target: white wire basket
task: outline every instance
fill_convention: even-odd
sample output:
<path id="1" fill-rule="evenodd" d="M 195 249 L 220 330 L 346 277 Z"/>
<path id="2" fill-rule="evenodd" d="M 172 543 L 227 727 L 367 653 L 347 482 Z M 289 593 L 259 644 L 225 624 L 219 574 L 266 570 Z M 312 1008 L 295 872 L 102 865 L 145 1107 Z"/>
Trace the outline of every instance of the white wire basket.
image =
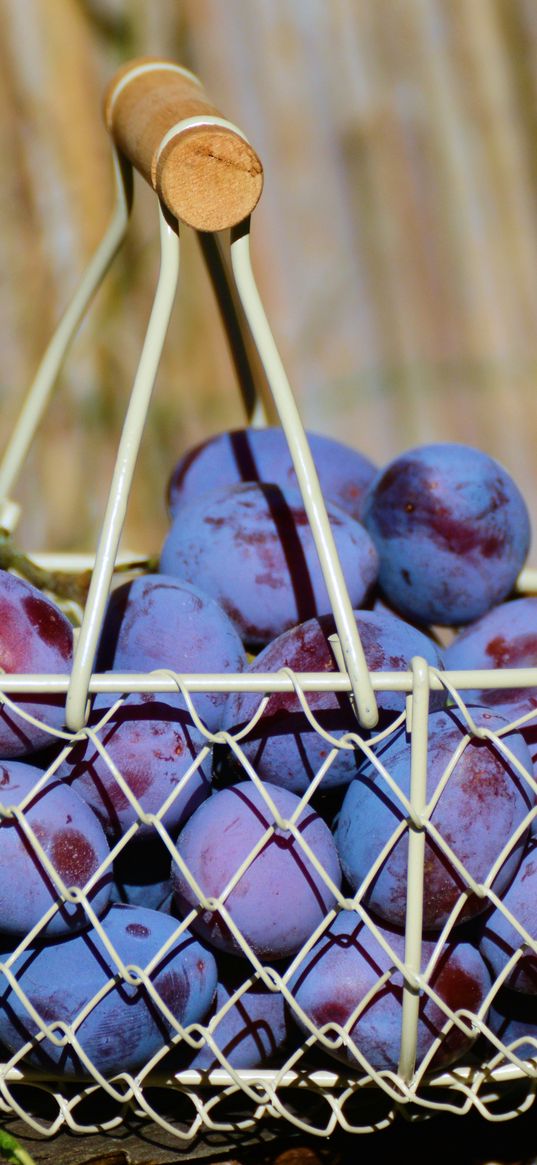
<path id="1" fill-rule="evenodd" d="M 336 1131 L 363 1132 L 384 1128 L 397 1118 L 476 1111 L 491 1121 L 510 1119 L 532 1106 L 537 1078 L 537 1034 L 504 1043 L 489 1025 L 490 1006 L 523 955 L 537 948 L 521 921 L 506 912 L 520 936 L 520 946 L 471 1008 L 434 989 L 444 944 L 450 939 L 469 898 L 498 904 L 494 878 L 533 824 L 537 786 L 532 772 L 515 760 L 515 771 L 528 799 L 527 811 L 504 843 L 486 877 L 477 881 L 432 823 L 435 799 L 428 788 L 427 752 L 431 697 L 445 691 L 462 718 L 461 751 L 477 738 L 486 737 L 497 754 L 512 759 L 504 730 L 484 727 L 464 701 L 468 690 L 537 687 L 537 668 L 445 673 L 417 656 L 406 671 L 369 672 L 308 442 L 256 288 L 249 255 L 250 216 L 262 191 L 262 168 L 244 135 L 209 105 L 197 77 L 172 62 L 146 60 L 130 63 L 116 76 L 107 93 L 106 116 L 114 147 L 117 201 L 110 227 L 45 354 L 0 467 L 1 526 L 12 531 L 18 515 L 10 494 L 42 416 L 69 344 L 128 229 L 134 165 L 154 187 L 160 224 L 161 268 L 152 311 L 122 431 L 109 497 L 95 556 L 34 554 L 35 566 L 64 572 L 93 571 L 84 608 L 63 604 L 78 625 L 72 670 L 64 675 L 4 674 L 0 700 L 21 723 L 31 718 L 20 696 L 54 694 L 66 700 L 65 727 L 47 727 L 54 748 L 31 792 L 16 809 L 2 799 L 0 818 L 15 820 L 54 892 L 50 907 L 27 934 L 1 946 L 0 1007 L 16 1006 L 34 1027 L 0 1063 L 0 1111 L 51 1137 L 63 1128 L 88 1133 L 120 1127 L 127 1109 L 189 1143 L 203 1131 L 245 1133 L 263 1120 L 276 1120 L 324 1137 Z M 119 545 L 137 455 L 177 285 L 181 224 L 197 232 L 235 350 L 247 415 L 256 425 L 277 422 L 284 431 L 329 593 L 335 628 L 333 671 L 313 672 L 175 673 L 164 667 L 144 674 L 95 671 L 106 605 L 119 566 L 142 572 L 147 564 L 120 554 Z M 148 813 L 105 745 L 108 714 L 88 726 L 88 709 L 96 693 L 115 694 L 119 708 L 130 693 L 179 693 L 185 698 L 200 736 L 199 750 L 177 788 L 183 789 L 223 746 L 234 754 L 235 769 L 261 800 L 265 824 L 256 842 L 217 897 L 204 894 L 164 821 L 171 799 Z M 25 811 L 38 792 L 47 788 L 72 750 L 85 738 L 92 740 L 132 810 L 132 822 L 87 882 L 67 886 Z M 373 762 L 379 779 L 402 804 L 402 821 L 355 892 L 335 882 L 300 830 L 301 816 L 321 794 L 331 765 L 343 748 Z M 198 900 L 175 921 L 164 948 L 144 965 L 126 962 L 105 931 L 91 894 L 99 879 L 110 874 L 131 841 L 143 830 L 152 830 Z M 325 759 L 290 815 L 282 813 L 242 747 L 259 716 L 237 734 L 210 731 L 197 711 L 197 697 L 206 693 L 257 692 L 262 711 L 272 693 L 294 693 L 312 730 L 324 737 Z M 282 832 L 314 871 L 325 899 L 323 915 L 297 952 L 284 959 L 263 959 L 241 931 L 228 907 L 231 893 L 264 846 Z M 78 907 L 107 950 L 104 982 L 76 1016 L 66 1021 L 37 1005 L 18 970 L 40 942 L 41 932 L 68 902 Z M 216 912 L 227 922 L 244 975 L 219 1008 L 185 1025 L 173 1014 L 152 978 L 154 969 L 197 917 Z M 316 1022 L 303 1008 L 293 986 L 316 945 L 346 911 L 379 950 L 378 966 L 367 992 L 341 1017 Z M 165 1034 L 142 1063 L 130 1070 L 103 1071 L 84 1047 L 84 1023 L 103 999 L 116 990 L 144 991 Z M 255 984 L 282 1002 L 293 1035 L 261 1068 L 242 1067 L 218 1041 L 218 1024 Z M 404 921 L 400 939 L 387 937 L 367 905 L 367 890 L 401 835 L 409 836 Z M 423 931 L 427 839 L 434 839 L 457 869 L 461 891 L 434 940 Z M 398 1000 L 393 1063 L 376 1065 L 361 1040 L 359 1019 L 392 988 Z M 406 798 L 374 750 L 405 724 L 411 738 L 411 790 Z M 323 727 L 311 706 L 311 693 L 334 692 L 348 703 L 348 733 L 337 738 Z M 377 698 L 383 691 L 402 694 L 402 711 L 395 723 L 375 738 Z M 49 1048 L 53 1065 L 70 1049 L 79 1067 L 68 1072 L 37 1066 L 36 1053 Z M 436 1014 L 426 1051 L 420 1050 L 419 1029 L 426 1006 Z M 214 1065 L 208 1069 L 185 1066 L 200 1047 L 212 1050 Z M 443 1049 L 461 1040 L 465 1054 L 439 1068 Z M 535 591 L 534 573 L 527 569 L 517 582 L 520 595 Z M 450 780 L 455 758 L 446 768 L 444 786 Z"/>

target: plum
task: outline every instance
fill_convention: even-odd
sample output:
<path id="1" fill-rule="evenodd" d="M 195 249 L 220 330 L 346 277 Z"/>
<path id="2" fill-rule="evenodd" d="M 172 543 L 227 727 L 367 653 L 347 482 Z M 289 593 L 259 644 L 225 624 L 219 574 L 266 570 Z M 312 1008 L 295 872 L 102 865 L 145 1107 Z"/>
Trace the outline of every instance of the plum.
<path id="1" fill-rule="evenodd" d="M 527 595 L 498 605 L 460 632 L 445 651 L 445 665 L 447 670 L 460 670 L 514 668 L 537 668 L 537 597 Z M 464 693 L 465 699 L 478 701 L 484 705 L 492 706 L 514 719 L 537 708 L 537 688 L 506 688 L 469 690 Z"/>
<path id="2" fill-rule="evenodd" d="M 211 1028 L 211 1037 L 219 1052 L 214 1051 L 209 1042 L 193 1052 L 185 1046 L 181 1054 L 181 1066 L 203 1071 L 229 1066 L 241 1070 L 267 1066 L 288 1040 L 292 1026 L 283 995 L 280 991 L 268 989 L 261 981 L 255 979 L 252 983 L 244 980 L 244 961 L 236 960 L 238 966 L 231 969 L 227 966 L 219 975 L 215 999 L 210 1012 L 205 1021 L 205 1026 Z"/>
<path id="3" fill-rule="evenodd" d="M 306 790 L 332 747 L 310 724 L 295 694 L 275 693 L 270 696 L 265 710 L 253 729 L 241 743 L 241 747 L 261 778 L 301 795 Z M 368 667 L 373 671 L 391 671 L 408 670 L 412 656 L 423 656 L 433 667 L 442 668 L 442 655 L 429 637 L 388 612 L 356 611 L 355 616 Z M 248 669 L 250 673 L 273 672 L 287 666 L 297 672 L 332 672 L 338 670 L 328 638 L 336 629 L 331 615 L 309 620 L 285 632 L 260 652 Z M 337 738 L 349 732 L 361 732 L 347 695 L 328 692 L 311 692 L 306 695 L 309 706 L 322 727 Z M 231 693 L 226 703 L 222 727 L 232 733 L 241 730 L 252 717 L 261 697 L 253 693 Z M 363 755 L 353 750 L 341 749 L 321 781 L 323 790 L 347 784 L 356 774 Z M 384 728 L 405 708 L 405 693 L 378 692 L 377 700 L 380 716 L 379 729 Z M 444 703 L 444 693 L 440 691 L 431 694 L 432 706 Z"/>
<path id="4" fill-rule="evenodd" d="M 174 517 L 181 507 L 207 490 L 219 486 L 248 481 L 270 482 L 284 488 L 298 488 L 298 482 L 283 429 L 276 427 L 244 428 L 218 434 L 187 451 L 175 465 L 168 484 L 168 505 L 170 514 Z M 307 438 L 324 496 L 359 520 L 363 494 L 376 473 L 376 468 L 370 460 L 358 451 L 335 439 L 308 432 Z"/>
<path id="5" fill-rule="evenodd" d="M 502 907 L 494 907 L 482 921 L 479 949 L 496 976 L 500 975 L 511 958 L 520 950 L 520 956 L 505 980 L 505 985 L 512 991 L 533 995 L 537 995 L 537 955 L 529 948 L 524 952 L 526 941 L 522 933 L 506 915 L 504 910 L 514 918 L 533 941 L 537 943 L 537 844 L 534 840 L 528 848 L 511 883 L 502 897 Z"/>
<path id="6" fill-rule="evenodd" d="M 103 626 L 99 663 L 102 668 L 128 672 L 142 672 L 164 668 L 179 673 L 205 673 L 242 672 L 247 662 L 244 647 L 228 616 L 213 598 L 186 582 L 163 574 L 148 574 L 121 585 L 112 592 Z M 225 694 L 208 692 L 194 695 L 193 702 L 200 716 L 210 731 L 218 731 Z"/>
<path id="7" fill-rule="evenodd" d="M 436 831 L 476 882 L 484 882 L 505 845 L 524 820 L 534 802 L 534 795 L 525 779 L 490 740 L 472 737 L 457 759 L 456 752 L 461 747 L 468 728 L 460 710 L 453 708 L 430 713 L 427 768 L 427 802 L 433 806 L 429 818 Z M 335 833 L 342 870 L 356 891 L 397 829 L 408 818 L 404 805 L 371 762 L 364 762 L 361 774 L 348 786 Z M 476 916 L 487 908 L 487 898 L 471 892 L 467 883 L 439 842 L 427 831 L 425 844 L 424 929 L 433 931 L 443 926 L 461 896 L 469 894 L 458 916 L 458 921 Z M 398 927 L 405 923 L 407 890 L 408 830 L 404 830 L 389 852 L 366 892 L 367 905 L 382 919 Z M 380 760 L 405 798 L 410 794 L 411 741 L 403 726 L 376 752 Z M 522 859 L 527 829 L 513 846 L 494 879 L 493 888 L 499 895 L 506 889 Z M 521 734 L 513 731 L 501 738 L 531 778 L 532 767 L 530 753 Z M 487 709 L 472 708 L 476 724 L 497 733 L 510 723 L 503 717 Z M 453 766 L 445 785 L 440 784 L 453 761 Z M 439 784 L 441 789 L 438 798 L 434 796 Z"/>
<path id="8" fill-rule="evenodd" d="M 116 708 L 98 734 L 101 743 L 144 812 L 156 814 L 171 795 L 173 800 L 162 819 L 169 832 L 175 833 L 181 824 L 208 795 L 211 787 L 210 758 L 201 764 L 186 778 L 189 769 L 206 741 L 195 728 L 188 710 L 180 696 L 143 693 L 131 693 L 119 702 L 116 694 L 103 694 L 94 697 L 89 723 L 93 727 L 97 726 L 109 709 Z M 138 812 L 116 779 L 108 764 L 92 739 L 88 737 L 76 743 L 57 773 L 82 796 L 94 810 L 110 838 L 116 841 L 138 818 Z M 139 834 L 149 834 L 154 827 L 143 822 L 139 826 Z"/>
<path id="9" fill-rule="evenodd" d="M 401 1020 L 404 980 L 391 955 L 355 911 L 343 910 L 338 914 L 292 974 L 288 984 L 295 1001 L 312 1025 L 320 1029 L 330 1025 L 324 1034 L 332 1038 L 334 1044 L 324 1049 L 336 1059 L 354 1067 L 362 1066 L 352 1046 L 352 1041 L 369 1066 L 377 1071 L 398 1069 L 401 1040 Z M 450 1012 L 478 1012 L 490 988 L 490 977 L 483 959 L 469 942 L 451 943 L 443 945 L 428 982 L 442 1003 L 435 1002 L 425 989 L 421 995 L 417 1033 L 416 1063 L 418 1067 L 437 1039 L 442 1039 L 434 1055 L 434 1069 L 450 1064 L 467 1051 L 475 1038 L 472 1032 L 465 1033 L 450 1020 Z M 379 927 L 379 933 L 400 961 L 404 962 L 404 938 L 399 932 Z M 422 966 L 426 966 L 435 952 L 435 943 L 424 940 L 422 951 Z M 312 1029 L 293 1007 L 294 1019 L 309 1036 Z M 341 1028 L 346 1029 L 342 1043 L 338 1047 L 336 1041 Z M 352 1018 L 355 1011 L 364 1003 L 358 1017 Z M 464 1016 L 464 1023 L 470 1028 L 469 1016 Z"/>
<path id="10" fill-rule="evenodd" d="M 295 953 L 310 936 L 334 903 L 334 892 L 301 845 L 303 839 L 336 889 L 340 883 L 340 868 L 330 829 L 321 817 L 308 806 L 303 807 L 296 823 L 300 841 L 289 831 L 277 826 L 270 835 L 275 819 L 264 797 L 252 782 L 247 781 L 214 793 L 191 817 L 180 833 L 176 848 L 205 897 L 223 897 L 225 909 L 256 956 L 280 959 Z M 188 924 L 213 946 L 230 954 L 243 953 L 243 949 L 218 907 L 214 910 L 200 906 L 196 920 Z M 176 907 L 186 917 L 200 901 L 182 869 L 176 863 L 171 867 Z M 294 794 L 267 783 L 265 789 L 282 817 L 288 821 L 301 802 Z M 255 848 L 259 849 L 227 895 L 226 888 Z"/>
<path id="11" fill-rule="evenodd" d="M 109 847 L 101 826 L 92 810 L 76 792 L 52 775 L 35 794 L 34 787 L 44 777 L 41 770 L 23 761 L 8 760 L 0 764 L 0 802 L 6 810 L 24 804 L 24 818 L 48 860 L 67 888 L 83 889 L 109 857 Z M 39 929 L 39 938 L 61 935 L 88 924 L 89 920 L 82 903 L 63 902 L 33 842 L 17 819 L 3 814 L 0 818 L 0 931 L 10 934 L 23 934 L 32 930 L 56 902 L 59 907 Z M 87 896 L 93 910 L 98 914 L 103 912 L 109 901 L 111 874 L 107 866 L 97 878 Z"/>
<path id="12" fill-rule="evenodd" d="M 97 929 L 19 953 L 10 966 L 24 995 L 20 996 L 9 983 L 5 974 L 0 972 L 0 1039 L 11 1052 L 19 1052 L 40 1030 L 25 1003 L 25 996 L 45 1024 L 68 1024 L 95 1071 L 108 1076 L 142 1067 L 176 1032 L 160 1005 L 159 1000 L 168 1008 L 177 1023 L 185 1026 L 202 1020 L 212 1003 L 216 988 L 217 974 L 215 958 L 186 930 L 179 932 L 178 921 L 157 911 L 136 906 L 113 904 L 101 921 L 102 931 L 116 954 L 112 955 Z M 23 1058 L 33 1066 L 55 1074 L 84 1076 L 91 1072 L 69 1037 L 64 1045 L 58 1046 L 47 1037 L 34 1042 Z M 148 978 L 157 997 L 140 981 L 130 984 L 118 968 L 117 959 L 130 968 L 148 969 Z M 89 1009 L 79 1022 L 79 1014 Z"/>
<path id="13" fill-rule="evenodd" d="M 427 623 L 453 626 L 469 623 L 509 596 L 527 556 L 530 540 L 530 522 L 524 499 L 509 474 L 497 461 L 481 451 L 455 442 L 420 446 L 401 455 L 376 475 L 363 501 L 363 521 L 377 547 L 380 560 L 379 583 L 388 600 L 406 616 Z"/>
<path id="14" fill-rule="evenodd" d="M 522 1060 L 535 1059 L 537 1055 L 537 1000 L 531 996 L 507 989 L 502 989 L 495 997 L 487 1018 L 487 1025 L 506 1048 L 512 1046 L 512 1053 Z M 488 1054 L 498 1055 L 496 1046 L 489 1044 Z"/>
<path id="15" fill-rule="evenodd" d="M 68 619 L 54 603 L 28 582 L 0 569 L 0 669 L 8 674 L 65 674 L 71 671 L 73 650 L 73 629 Z M 11 698 L 17 706 L 37 720 L 40 724 L 32 724 L 3 703 L 0 715 L 0 758 L 25 756 L 51 742 L 51 734 L 47 729 L 63 729 L 66 697 L 49 694 L 27 694 Z"/>
<path id="16" fill-rule="evenodd" d="M 257 648 L 266 644 L 289 627 L 314 616 L 330 613 L 331 607 L 310 525 L 299 493 L 270 484 L 248 483 L 220 486 L 192 500 L 181 508 L 165 540 L 160 557 L 160 570 L 201 587 L 224 607 L 246 646 Z M 348 514 L 328 503 L 327 512 L 351 601 L 354 607 L 361 606 L 377 576 L 378 564 L 377 553 L 366 530 Z"/>

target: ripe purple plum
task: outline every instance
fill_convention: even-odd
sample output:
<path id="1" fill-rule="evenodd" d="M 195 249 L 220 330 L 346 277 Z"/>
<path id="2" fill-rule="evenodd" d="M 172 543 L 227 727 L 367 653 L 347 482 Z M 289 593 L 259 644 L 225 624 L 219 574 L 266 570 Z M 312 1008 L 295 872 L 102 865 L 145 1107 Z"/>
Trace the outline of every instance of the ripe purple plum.
<path id="1" fill-rule="evenodd" d="M 0 570 L 0 669 L 7 674 L 65 674 L 70 672 L 73 652 L 73 631 L 70 622 L 58 607 L 28 582 L 4 570 Z M 3 702 L 0 714 L 0 757 L 7 758 L 27 755 L 51 742 L 52 737 L 46 726 L 58 730 L 63 728 L 65 697 L 48 694 L 26 694 L 11 699 L 25 713 L 35 718 L 38 724 L 32 724 Z"/>
<path id="2" fill-rule="evenodd" d="M 247 663 L 244 647 L 228 616 L 213 598 L 188 583 L 164 574 L 149 574 L 121 585 L 112 592 L 103 628 L 99 661 L 101 668 L 127 672 L 143 672 L 158 669 L 169 669 L 177 673 L 231 673 L 243 671 Z M 225 694 L 208 692 L 193 695 L 194 705 L 209 731 L 218 731 Z"/>
<path id="3" fill-rule="evenodd" d="M 433 931 L 442 927 L 461 897 L 467 895 L 456 921 L 479 915 L 487 906 L 487 899 L 471 891 L 469 882 L 443 848 L 443 841 L 475 882 L 484 883 L 499 856 L 532 808 L 535 797 L 527 780 L 502 753 L 498 745 L 486 738 L 472 737 L 464 744 L 468 726 L 460 710 L 453 708 L 430 713 L 427 761 L 427 803 L 432 807 L 429 819 L 442 842 L 427 831 L 425 845 L 423 929 Z M 354 891 L 359 886 L 408 815 L 405 805 L 370 761 L 365 762 L 361 774 L 348 786 L 335 833 L 342 869 Z M 395 839 L 367 890 L 365 900 L 378 917 L 395 926 L 404 926 L 407 894 L 408 829 Z M 410 797 L 411 739 L 405 728 L 399 729 L 376 753 L 404 798 Z M 492 883 L 495 893 L 503 893 L 520 865 L 528 830 L 523 831 L 511 847 Z M 521 734 L 513 731 L 501 736 L 504 744 L 531 780 L 532 768 L 530 753 Z M 476 707 L 471 710 L 477 724 L 488 731 L 505 732 L 509 722 L 497 713 Z"/>
<path id="4" fill-rule="evenodd" d="M 179 855 L 205 897 L 222 897 L 227 914 L 257 956 L 278 959 L 294 954 L 310 936 L 334 903 L 334 889 L 340 886 L 340 868 L 330 829 L 321 817 L 308 806 L 302 808 L 295 824 L 298 839 L 291 830 L 274 825 L 274 815 L 265 799 L 270 797 L 282 819 L 289 820 L 301 802 L 295 795 L 270 784 L 265 784 L 266 798 L 251 782 L 247 781 L 215 793 L 196 811 L 181 831 L 177 844 Z M 214 947 L 232 954 L 244 952 L 220 908 L 204 909 L 200 903 L 197 918 L 189 925 Z M 177 862 L 171 867 L 176 907 L 186 918 L 200 899 Z M 327 881 L 318 871 L 301 842 L 305 843 L 325 872 Z M 239 877 L 238 871 L 251 855 L 251 860 Z M 227 894 L 226 889 L 232 880 L 234 884 Z"/>
<path id="5" fill-rule="evenodd" d="M 248 483 L 218 487 L 185 504 L 173 523 L 162 548 L 160 567 L 164 572 L 197 584 L 225 609 L 245 644 L 254 648 L 265 645 L 289 627 L 312 617 L 329 613 L 331 607 L 310 525 L 299 493 L 270 484 Z M 352 604 L 359 608 L 377 577 L 378 557 L 370 537 L 362 526 L 341 509 L 328 503 L 328 516 Z"/>
<path id="6" fill-rule="evenodd" d="M 171 475 L 168 486 L 168 505 L 170 514 L 174 517 L 184 504 L 215 487 L 249 481 L 272 483 L 281 487 L 298 489 L 298 482 L 284 433 L 280 427 L 251 428 L 247 427 L 217 434 L 186 452 L 178 461 Z M 308 432 L 308 442 L 324 496 L 359 520 L 361 500 L 377 469 L 365 455 L 335 439 Z"/>
<path id="7" fill-rule="evenodd" d="M 369 1067 L 378 1071 L 397 1070 L 401 1044 L 401 1024 L 404 978 L 391 953 L 404 963 L 404 938 L 399 932 L 378 928 L 386 949 L 354 911 L 343 910 L 335 918 L 292 975 L 288 985 L 296 1002 L 311 1023 L 334 1041 L 324 1050 L 336 1059 L 354 1067 Z M 470 1048 L 477 1033 L 472 1032 L 468 1016 L 464 1016 L 467 1034 L 452 1022 L 450 1012 L 478 1012 L 490 987 L 490 977 L 483 959 L 469 942 L 450 943 L 442 947 L 428 982 L 442 1003 L 434 1001 L 425 989 L 421 995 L 417 1033 L 416 1064 L 420 1065 L 437 1040 L 442 1040 L 434 1054 L 434 1069 L 443 1067 L 459 1058 Z M 435 942 L 423 941 L 422 966 L 426 967 L 435 952 Z M 292 1012 L 300 1028 L 309 1035 L 312 1029 L 297 1012 Z M 352 1044 L 367 1062 L 364 1066 Z M 362 1004 L 358 1018 L 353 1017 Z"/>
<path id="8" fill-rule="evenodd" d="M 244 979 L 244 964 L 241 960 L 241 970 L 224 971 L 219 978 L 215 1000 L 204 1025 L 211 1028 L 211 1038 L 216 1046 L 216 1052 L 208 1041 L 198 1050 L 188 1053 L 186 1045 L 181 1058 L 182 1062 L 186 1058 L 185 1067 L 202 1071 L 208 1071 L 229 1065 L 234 1068 L 241 1070 L 267 1066 L 288 1041 L 292 1025 L 282 992 L 270 990 L 257 980 L 250 984 Z"/>
<path id="9" fill-rule="evenodd" d="M 479 942 L 479 949 L 496 977 L 501 974 L 510 960 L 518 953 L 518 957 L 505 981 L 505 986 L 514 992 L 537 995 L 537 955 L 531 950 L 525 936 L 537 943 L 537 844 L 534 840 L 528 848 L 511 883 L 502 897 L 502 908 L 496 906 L 484 917 Z M 520 930 L 511 922 L 504 910 L 518 922 Z"/>
<path id="10" fill-rule="evenodd" d="M 529 596 L 515 599 L 498 605 L 460 632 L 445 651 L 445 665 L 448 670 L 531 668 L 537 667 L 537 597 Z M 464 691 L 464 698 L 492 707 L 514 719 L 537 708 L 537 688 L 512 687 L 508 689 L 494 688 Z"/>
<path id="11" fill-rule="evenodd" d="M 202 1020 L 212 1003 L 216 989 L 217 973 L 215 958 L 187 931 L 180 932 L 177 920 L 157 911 L 136 906 L 113 904 L 101 922 L 103 933 L 116 954 L 112 955 L 96 927 L 64 941 L 46 944 L 17 955 L 10 966 L 22 991 L 45 1025 L 68 1024 L 80 1046 L 80 1055 L 68 1032 L 65 1045 L 56 1046 L 47 1036 L 41 1041 L 35 1041 L 23 1058 L 33 1066 L 67 1076 L 91 1074 L 86 1056 L 96 1071 L 109 1076 L 144 1065 L 176 1032 L 157 1000 L 140 978 L 131 984 L 118 968 L 118 961 L 131 969 L 146 971 L 152 987 L 178 1023 L 185 1026 Z M 0 1039 L 12 1053 L 19 1051 L 40 1032 L 39 1026 L 5 976 L 0 973 Z M 79 1021 L 79 1014 L 88 1007 L 88 1013 Z M 101 998 L 96 998 L 104 988 L 108 988 Z"/>
<path id="12" fill-rule="evenodd" d="M 180 696 L 143 693 L 132 693 L 122 699 L 115 694 L 102 694 L 95 697 L 89 722 L 116 768 L 144 813 L 157 814 L 169 798 L 173 798 L 162 820 L 170 833 L 176 833 L 181 824 L 208 795 L 211 787 L 210 756 L 189 774 L 190 769 L 205 743 L 202 734 L 195 729 L 189 712 Z M 58 771 L 59 775 L 85 799 L 97 815 L 108 837 L 116 841 L 138 818 L 138 809 L 123 790 L 106 760 L 92 738 L 88 737 L 76 743 Z M 150 835 L 155 827 L 142 821 L 139 827 L 139 834 Z M 111 715 L 99 731 L 98 725 L 112 708 Z"/>
<path id="13" fill-rule="evenodd" d="M 363 521 L 377 547 L 380 560 L 379 583 L 388 600 L 407 617 L 426 623 L 455 626 L 473 621 L 510 595 L 528 552 L 531 532 L 527 507 L 518 488 L 504 468 L 484 452 L 461 444 L 440 443 L 417 447 L 396 458 L 374 478 L 363 502 Z"/>
<path id="14" fill-rule="evenodd" d="M 495 997 L 487 1018 L 487 1025 L 505 1047 L 511 1047 L 513 1054 L 522 1060 L 536 1059 L 537 1055 L 537 1000 L 533 997 L 503 988 Z M 497 1046 L 489 1042 L 488 1055 L 497 1055 Z"/>
<path id="15" fill-rule="evenodd" d="M 333 747 L 311 725 L 295 693 L 273 693 L 263 713 L 253 729 L 241 742 L 241 747 L 261 778 L 298 794 L 305 792 Z M 429 637 L 389 612 L 356 611 L 355 617 L 368 667 L 372 671 L 391 671 L 408 670 L 412 656 L 423 656 L 433 667 L 442 668 L 442 656 L 437 646 Z M 309 620 L 283 633 L 262 651 L 248 669 L 250 673 L 276 672 L 285 667 L 301 672 L 328 672 L 339 671 L 328 637 L 335 632 L 333 617 L 326 616 Z M 306 695 L 309 707 L 323 729 L 338 738 L 349 732 L 362 733 L 345 693 L 311 692 Z M 227 698 L 222 727 L 231 733 L 242 730 L 255 713 L 261 697 L 253 693 L 233 693 Z M 323 790 L 348 784 L 356 774 L 364 755 L 352 748 L 342 748 L 321 781 Z M 378 692 L 377 700 L 380 716 L 379 729 L 387 727 L 405 707 L 405 693 Z M 433 692 L 432 698 L 433 707 L 444 702 L 444 692 Z"/>
<path id="16" fill-rule="evenodd" d="M 82 889 L 92 880 L 87 896 L 93 910 L 99 915 L 106 909 L 110 895 L 111 870 L 109 866 L 99 875 L 100 866 L 109 858 L 109 847 L 101 826 L 94 813 L 79 795 L 52 775 L 34 792 L 44 775 L 40 769 L 21 761 L 10 760 L 0 763 L 0 801 L 6 812 L 22 805 L 24 820 L 44 854 L 66 887 Z M 0 819 L 0 931 L 10 934 L 28 934 L 56 903 L 59 907 L 39 929 L 39 938 L 55 936 L 78 930 L 89 922 L 83 903 L 63 901 L 32 838 L 17 817 L 1 814 Z"/>

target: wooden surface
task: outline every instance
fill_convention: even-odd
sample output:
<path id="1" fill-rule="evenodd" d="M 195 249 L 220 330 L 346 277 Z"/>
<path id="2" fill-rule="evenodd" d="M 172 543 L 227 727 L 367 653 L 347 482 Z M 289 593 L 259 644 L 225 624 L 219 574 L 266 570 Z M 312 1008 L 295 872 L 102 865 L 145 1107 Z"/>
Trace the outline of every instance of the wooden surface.
<path id="1" fill-rule="evenodd" d="M 337 1134 L 330 1138 L 310 1137 L 291 1128 L 273 1126 L 259 1129 L 257 1136 L 229 1139 L 217 1134 L 208 1135 L 194 1146 L 184 1146 L 161 1132 L 125 1129 L 121 1134 L 80 1138 L 66 1133 L 48 1143 L 24 1134 L 23 1127 L 15 1121 L 9 1125 L 10 1131 L 16 1131 L 21 1144 L 32 1154 L 36 1165 L 175 1165 L 202 1160 L 208 1165 L 357 1165 L 376 1165 L 380 1162 L 412 1161 L 412 1165 L 478 1165 L 534 1165 L 537 1160 L 537 1115 L 531 1112 L 510 1122 L 492 1124 L 477 1116 L 461 1117 L 439 1116 L 412 1126 L 403 1119 L 387 1131 L 361 1135 Z"/>

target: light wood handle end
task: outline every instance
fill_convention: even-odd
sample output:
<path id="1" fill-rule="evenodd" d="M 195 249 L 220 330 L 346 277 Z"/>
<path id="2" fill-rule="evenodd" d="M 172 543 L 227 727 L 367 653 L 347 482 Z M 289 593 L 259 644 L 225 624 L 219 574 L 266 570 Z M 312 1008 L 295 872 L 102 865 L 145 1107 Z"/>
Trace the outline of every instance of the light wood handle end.
<path id="1" fill-rule="evenodd" d="M 118 148 L 153 187 L 174 217 L 199 231 L 217 231 L 233 227 L 250 215 L 259 200 L 263 184 L 263 169 L 258 156 L 239 130 L 223 119 L 209 100 L 199 81 L 191 73 L 172 62 L 151 58 L 141 58 L 130 62 L 116 73 L 105 93 L 104 104 L 105 123 Z"/>

